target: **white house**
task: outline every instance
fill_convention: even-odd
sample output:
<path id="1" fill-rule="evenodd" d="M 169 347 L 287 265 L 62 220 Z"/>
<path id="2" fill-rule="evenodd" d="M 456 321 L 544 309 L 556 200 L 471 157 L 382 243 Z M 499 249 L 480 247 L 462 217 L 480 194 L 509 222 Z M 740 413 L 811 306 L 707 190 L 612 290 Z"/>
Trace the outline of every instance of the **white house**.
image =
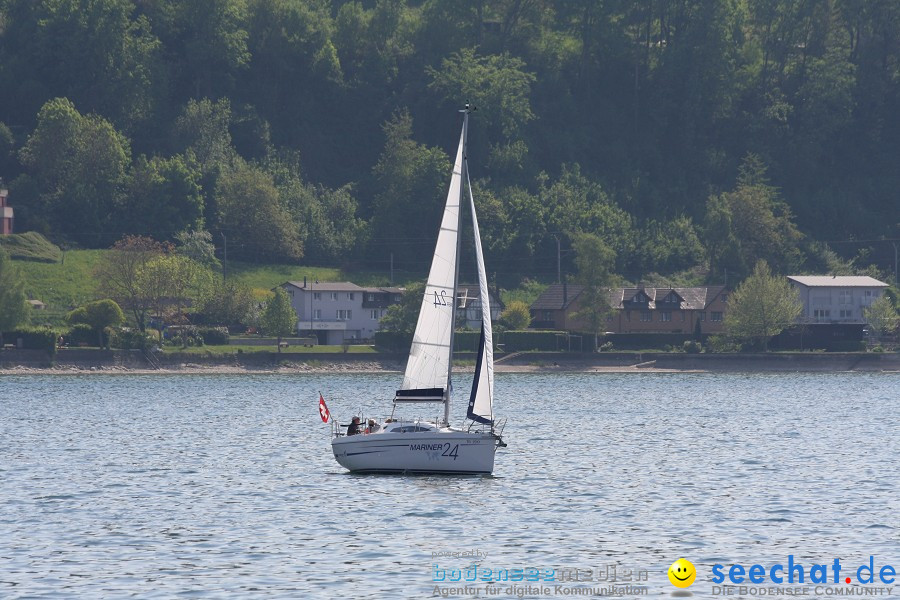
<path id="1" fill-rule="evenodd" d="M 803 311 L 799 320 L 809 323 L 866 323 L 864 310 L 880 297 L 888 284 L 867 276 L 787 276 L 792 288 L 798 290 L 803 306 Z"/>
<path id="2" fill-rule="evenodd" d="M 337 345 L 346 341 L 370 339 L 379 328 L 381 319 L 390 305 L 399 303 L 403 293 L 401 288 L 386 287 L 380 288 L 365 288 L 349 282 L 306 282 L 289 281 L 280 285 L 288 294 L 298 318 L 298 334 L 314 333 L 322 344 Z"/>
<path id="3" fill-rule="evenodd" d="M 480 330 L 482 323 L 482 305 L 480 295 L 480 289 L 478 285 L 460 284 L 457 292 L 458 296 L 456 322 L 458 327 L 466 327 L 473 330 Z M 492 322 L 499 320 L 502 311 L 504 307 L 502 303 L 490 289 L 488 293 L 490 305 Z"/>

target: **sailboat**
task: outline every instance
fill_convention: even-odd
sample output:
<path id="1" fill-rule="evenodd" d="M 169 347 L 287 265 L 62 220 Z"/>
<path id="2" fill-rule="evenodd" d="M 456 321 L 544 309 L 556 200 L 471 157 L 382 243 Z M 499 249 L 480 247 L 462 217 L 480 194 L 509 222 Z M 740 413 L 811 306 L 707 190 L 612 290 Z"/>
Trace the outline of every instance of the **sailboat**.
<path id="1" fill-rule="evenodd" d="M 333 423 L 332 449 L 337 462 L 351 472 L 370 473 L 411 473 L 490 474 L 493 470 L 496 449 L 506 445 L 501 438 L 504 422 L 498 422 L 493 413 L 494 378 L 491 315 L 486 274 L 476 212 L 469 179 L 466 149 L 469 114 L 475 109 L 468 105 L 462 110 L 463 124 L 438 237 L 402 384 L 393 397 L 394 411 L 380 428 L 366 429 L 366 433 L 347 435 L 339 424 Z M 480 343 L 468 404 L 465 428 L 450 426 L 450 411 L 452 384 L 452 354 L 456 316 L 459 272 L 460 236 L 465 190 L 470 208 L 482 311 Z M 443 417 L 431 420 L 394 418 L 397 407 L 409 403 L 443 403 Z"/>

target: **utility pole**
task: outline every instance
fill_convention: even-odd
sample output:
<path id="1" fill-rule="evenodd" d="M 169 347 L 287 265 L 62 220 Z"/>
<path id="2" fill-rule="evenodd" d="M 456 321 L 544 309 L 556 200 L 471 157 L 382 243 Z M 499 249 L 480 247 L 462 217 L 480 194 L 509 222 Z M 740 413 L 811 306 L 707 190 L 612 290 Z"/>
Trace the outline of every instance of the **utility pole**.
<path id="1" fill-rule="evenodd" d="M 220 232 L 223 239 L 223 282 L 227 281 L 227 239 L 224 232 Z"/>
<path id="2" fill-rule="evenodd" d="M 894 270 L 895 280 L 894 282 L 895 286 L 900 284 L 900 279 L 898 279 L 898 246 L 896 242 L 892 242 L 894 250 L 895 258 L 895 266 Z"/>
<path id="3" fill-rule="evenodd" d="M 559 236 L 554 236 L 556 241 L 557 247 L 557 284 L 561 283 L 561 257 L 560 240 Z"/>

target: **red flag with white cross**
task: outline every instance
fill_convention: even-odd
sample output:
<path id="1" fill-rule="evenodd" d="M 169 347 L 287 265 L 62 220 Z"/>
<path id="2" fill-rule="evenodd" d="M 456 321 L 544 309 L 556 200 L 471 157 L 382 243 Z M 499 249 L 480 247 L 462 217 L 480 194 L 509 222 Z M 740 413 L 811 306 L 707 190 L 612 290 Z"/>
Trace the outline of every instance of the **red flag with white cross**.
<path id="1" fill-rule="evenodd" d="M 324 423 L 328 422 L 330 417 L 330 413 L 328 408 L 320 391 L 319 408 L 319 412 L 322 419 Z"/>

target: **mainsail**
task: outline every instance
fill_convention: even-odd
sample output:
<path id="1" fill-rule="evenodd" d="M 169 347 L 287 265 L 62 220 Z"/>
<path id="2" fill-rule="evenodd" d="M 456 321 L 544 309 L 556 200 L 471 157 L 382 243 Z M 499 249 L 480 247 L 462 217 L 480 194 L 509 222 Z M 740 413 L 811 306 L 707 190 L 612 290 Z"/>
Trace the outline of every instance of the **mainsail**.
<path id="1" fill-rule="evenodd" d="M 434 254 L 420 310 L 401 389 L 396 394 L 395 401 L 444 400 L 449 383 L 451 349 L 454 321 L 458 250 L 457 250 L 460 220 L 460 208 L 465 138 L 465 125 L 460 141 Z"/>

